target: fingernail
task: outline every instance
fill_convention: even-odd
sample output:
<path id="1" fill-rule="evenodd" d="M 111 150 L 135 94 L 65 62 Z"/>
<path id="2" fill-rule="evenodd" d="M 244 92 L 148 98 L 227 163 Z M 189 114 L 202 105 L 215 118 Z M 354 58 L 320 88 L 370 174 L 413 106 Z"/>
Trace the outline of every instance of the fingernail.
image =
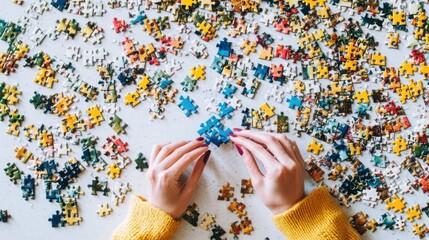
<path id="1" fill-rule="evenodd" d="M 201 137 L 196 138 L 195 141 L 200 141 L 204 140 L 204 138 L 200 136 Z"/>
<path id="2" fill-rule="evenodd" d="M 204 157 L 204 161 L 203 159 L 204 164 L 208 164 L 207 163 L 211 154 L 211 151 L 209 150 L 205 153 Z"/>
<path id="3" fill-rule="evenodd" d="M 208 144 L 205 143 L 200 146 L 202 147 L 208 147 Z"/>
<path id="4" fill-rule="evenodd" d="M 236 143 L 235 146 L 237 150 L 240 155 L 243 155 L 243 151 L 240 146 L 239 147 Z"/>
<path id="5" fill-rule="evenodd" d="M 238 136 L 233 133 L 228 133 L 229 138 L 230 137 L 234 137 L 233 138 Z"/>
<path id="6" fill-rule="evenodd" d="M 241 132 L 243 130 L 239 128 L 233 128 L 233 131 L 236 132 Z"/>

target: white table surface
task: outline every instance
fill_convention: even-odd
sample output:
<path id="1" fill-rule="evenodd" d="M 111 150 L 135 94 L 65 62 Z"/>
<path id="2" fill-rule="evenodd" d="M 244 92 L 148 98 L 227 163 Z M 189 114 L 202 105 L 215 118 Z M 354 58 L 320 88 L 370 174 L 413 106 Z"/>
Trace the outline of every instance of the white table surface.
<path id="1" fill-rule="evenodd" d="M 22 200 L 20 187 L 11 183 L 5 174 L 0 174 L 0 209 L 7 209 L 12 216 L 7 224 L 0 223 L 1 239 L 109 239 L 112 231 L 126 215 L 132 194 L 139 194 L 146 196 L 148 191 L 143 172 L 135 170 L 134 165 L 130 165 L 122 172 L 120 181 L 128 181 L 133 190 L 127 197 L 126 201 L 118 207 L 113 206 L 110 196 L 92 196 L 87 186 L 96 175 L 103 179 L 109 178 L 104 172 L 95 173 L 90 167 L 78 178 L 77 184 L 86 192 L 78 201 L 79 211 L 84 220 L 79 226 L 69 226 L 61 228 L 51 228 L 48 218 L 60 208 L 56 202 L 50 203 L 45 199 L 44 185 L 40 180 L 36 192 L 36 200 Z M 151 121 L 147 110 L 148 102 L 144 102 L 136 107 L 124 106 L 123 101 L 125 93 L 133 91 L 134 86 L 125 87 L 122 91 L 119 103 L 121 110 L 118 114 L 128 125 L 127 134 L 119 136 L 129 143 L 129 156 L 134 157 L 137 152 L 143 152 L 145 156 L 149 156 L 152 144 L 187 139 L 191 140 L 198 137 L 196 130 L 210 115 L 205 109 L 204 99 L 207 95 L 203 90 L 211 89 L 219 75 L 209 67 L 217 50 L 215 45 L 221 40 L 218 38 L 206 44 L 210 55 L 207 59 L 196 60 L 193 56 L 175 57 L 168 55 L 169 59 L 175 58 L 184 62 L 183 69 L 173 76 L 174 86 L 180 88 L 179 82 L 190 72 L 190 68 L 198 63 L 207 66 L 207 80 L 198 82 L 200 90 L 183 94 L 191 96 L 199 106 L 199 113 L 188 118 L 183 113 L 174 103 L 166 106 L 165 119 Z M 227 201 L 217 201 L 218 189 L 228 181 L 235 187 L 235 195 L 246 204 L 249 217 L 252 221 L 255 229 L 251 236 L 240 235 L 240 239 L 280 239 L 284 238 L 271 221 L 271 214 L 254 194 L 240 199 L 239 192 L 241 179 L 248 178 L 248 174 L 235 149 L 230 144 L 219 148 L 211 145 L 212 155 L 192 201 L 198 204 L 201 215 L 206 212 L 216 215 L 216 220 L 227 232 L 231 223 L 237 220 L 236 216 L 227 210 Z M 142 32 L 140 25 L 134 26 L 126 33 L 116 34 L 112 29 L 112 18 L 128 19 L 128 10 L 124 8 L 112 10 L 106 6 L 107 13 L 102 17 L 95 17 L 91 19 L 104 28 L 106 36 L 101 45 L 94 45 L 83 42 L 82 37 L 76 36 L 74 40 L 65 40 L 62 34 L 55 42 L 48 38 L 39 46 L 35 46 L 29 39 L 34 28 L 38 26 L 45 30 L 55 26 L 55 21 L 64 17 L 77 19 L 82 28 L 89 19 L 73 14 L 58 11 L 54 8 L 40 16 L 38 20 L 31 19 L 28 31 L 19 38 L 31 46 L 30 55 L 42 50 L 67 62 L 64 49 L 69 46 L 81 46 L 81 51 L 103 47 L 109 51 L 108 60 L 122 55 L 122 47 L 112 40 L 122 41 L 127 35 L 142 43 L 154 42 L 153 38 Z M 56 125 L 61 119 L 54 115 L 46 115 L 40 110 L 35 110 L 29 101 L 35 90 L 46 95 L 52 94 L 63 90 L 61 85 L 67 80 L 61 76 L 53 89 L 47 89 L 32 82 L 38 68 L 26 68 L 19 66 L 16 72 L 8 76 L 0 75 L 0 81 L 19 84 L 19 88 L 23 93 L 18 108 L 26 116 L 25 123 Z M 0 164 L 1 169 L 9 162 L 15 162 L 24 172 L 29 173 L 25 166 L 14 158 L 14 147 L 25 146 L 34 153 L 38 152 L 36 144 L 27 142 L 22 133 L 18 139 L 6 134 L 7 121 L 0 124 L 1 141 Z M 370 31 L 364 27 L 364 32 L 371 32 L 381 44 L 378 50 L 387 56 L 387 65 L 397 67 L 408 55 L 410 51 L 402 42 L 400 50 L 388 49 L 383 43 L 386 38 L 386 32 Z M 10 0 L 1 0 L 0 19 L 16 22 L 18 17 L 24 15 L 30 0 L 25 1 L 23 6 L 12 4 Z M 364 239 L 412 239 L 412 225 L 408 222 L 404 232 L 378 229 L 375 233 L 365 233 Z M 211 233 L 184 222 L 176 235 L 176 239 L 208 239 Z M 378 219 L 386 210 L 384 204 L 378 205 L 373 209 L 357 201 L 349 208 L 342 208 L 350 216 L 359 211 L 364 211 L 372 218 Z M 83 80 L 96 85 L 99 78 L 95 66 L 87 68 L 83 66 L 82 61 L 77 62 L 70 60 Z M 265 102 L 264 96 L 269 87 L 268 82 L 263 82 L 254 99 L 248 99 L 237 92 L 235 95 L 242 99 L 243 106 L 256 108 Z M 105 138 L 115 134 L 106 121 L 88 132 L 100 137 L 98 148 L 104 143 Z M 404 196 L 409 206 L 419 203 L 424 207 L 429 198 L 420 192 Z M 97 205 L 108 202 L 113 209 L 113 213 L 109 216 L 102 218 L 96 214 Z M 299 139 L 290 132 L 289 137 L 298 141 L 305 158 L 310 154 L 304 150 L 312 139 L 305 134 Z M 266 31 L 274 35 L 277 43 L 280 35 L 285 43 L 296 46 L 292 35 L 286 36 L 262 26 L 261 32 Z M 271 101 L 270 104 L 275 106 L 277 114 L 283 110 L 292 120 L 296 112 L 285 105 Z M 73 146 L 71 155 L 55 159 L 62 165 L 70 157 L 81 158 L 81 146 Z M 233 118 L 226 121 L 225 125 L 232 128 L 240 126 L 242 115 L 238 109 Z M 75 104 L 82 111 L 95 103 L 83 101 L 83 97 L 76 94 L 76 98 L 81 100 Z M 411 123 L 415 123 L 411 108 L 418 104 L 423 104 L 420 98 L 417 103 L 409 104 L 406 111 Z M 367 166 L 372 166 L 368 152 L 358 158 Z M 306 184 L 306 192 L 310 192 L 316 184 L 307 175 Z M 194 34 L 190 34 L 190 39 L 185 41 L 185 49 L 191 48 L 191 40 L 198 37 Z M 259 60 L 256 54 L 251 54 L 252 61 L 271 64 L 267 61 Z M 400 163 L 403 159 L 388 153 L 388 158 Z M 413 179 L 409 172 L 403 171 L 400 179 L 406 178 Z M 419 221 L 429 223 L 428 217 L 424 213 Z M 5 42 L 0 42 L 0 51 L 5 51 L 7 46 Z M 103 105 L 103 97 L 100 93 L 96 102 Z M 152 10 L 146 13 L 152 18 L 158 15 Z M 176 32 L 176 26 L 173 22 L 172 27 L 167 33 Z M 363 83 L 354 87 L 361 89 L 367 87 Z M 221 37 L 226 35 L 224 29 L 218 32 Z M 109 179 L 109 186 L 114 187 L 114 181 Z M 150 73 L 157 68 L 150 66 Z M 283 62 L 276 58 L 273 63 Z M 232 239 L 232 234 L 227 234 L 228 239 Z M 326 181 L 328 185 L 333 185 L 332 181 Z M 111 115 L 104 113 L 106 119 Z M 240 39 L 231 39 L 236 43 Z M 325 150 L 330 148 L 325 143 Z M 416 80 L 422 79 L 420 75 Z"/>

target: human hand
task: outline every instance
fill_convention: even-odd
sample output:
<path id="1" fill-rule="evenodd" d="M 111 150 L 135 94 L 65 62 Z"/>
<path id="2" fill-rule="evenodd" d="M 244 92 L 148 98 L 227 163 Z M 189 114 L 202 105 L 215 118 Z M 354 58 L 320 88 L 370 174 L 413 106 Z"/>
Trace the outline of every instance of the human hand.
<path id="1" fill-rule="evenodd" d="M 248 130 L 234 129 L 234 134 L 229 135 L 231 140 L 235 145 L 238 151 L 242 157 L 250 175 L 254 189 L 261 200 L 275 215 L 282 213 L 289 209 L 304 197 L 304 181 L 305 163 L 295 141 L 291 141 L 283 134 L 263 132 L 259 132 Z M 266 172 L 263 173 L 258 166 L 255 159 L 261 160 Z"/>
<path id="2" fill-rule="evenodd" d="M 203 143 L 203 138 L 199 138 L 194 141 L 183 141 L 161 145 L 154 145 L 149 163 L 149 168 L 146 175 L 149 185 L 149 195 L 148 199 L 151 204 L 171 215 L 174 219 L 179 219 L 184 212 L 196 188 L 197 184 L 204 169 L 211 152 L 206 144 Z M 184 181 L 180 178 L 182 174 L 192 162 L 196 162 L 192 172 L 188 179 Z"/>

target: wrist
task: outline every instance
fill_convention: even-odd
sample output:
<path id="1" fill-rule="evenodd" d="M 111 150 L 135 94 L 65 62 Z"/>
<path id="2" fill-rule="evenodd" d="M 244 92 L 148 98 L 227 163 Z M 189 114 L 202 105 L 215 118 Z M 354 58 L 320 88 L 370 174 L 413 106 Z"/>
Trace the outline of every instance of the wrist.
<path id="1" fill-rule="evenodd" d="M 281 206 L 275 207 L 270 208 L 271 211 L 273 215 L 278 215 L 283 213 L 290 209 L 290 208 L 294 206 L 292 205 L 285 205 Z"/>
<path id="2" fill-rule="evenodd" d="M 270 207 L 270 209 L 273 214 L 274 215 L 278 215 L 283 213 L 287 211 L 293 207 L 297 204 L 303 199 L 305 198 L 305 195 L 302 196 L 302 197 L 292 203 L 286 203 L 276 206 Z"/>
<path id="3" fill-rule="evenodd" d="M 177 220 L 179 220 L 182 215 L 183 214 L 178 214 L 177 211 L 170 209 L 167 207 L 159 205 L 152 201 L 149 201 L 152 206 L 164 212 L 174 219 Z"/>

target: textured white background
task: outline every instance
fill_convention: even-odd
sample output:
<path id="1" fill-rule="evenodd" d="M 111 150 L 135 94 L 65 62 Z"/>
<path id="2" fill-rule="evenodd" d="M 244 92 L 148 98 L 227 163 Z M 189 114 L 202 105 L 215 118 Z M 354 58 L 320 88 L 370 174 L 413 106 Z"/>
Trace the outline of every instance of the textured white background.
<path id="1" fill-rule="evenodd" d="M 51 228 L 48 219 L 59 207 L 57 203 L 50 203 L 46 200 L 43 182 L 39 183 L 36 192 L 36 199 L 27 201 L 21 198 L 21 191 L 19 185 L 13 185 L 4 174 L 0 174 L 0 209 L 8 209 L 13 218 L 6 224 L 0 223 L 1 239 L 109 239 L 112 231 L 126 215 L 130 201 L 131 194 L 147 195 L 147 187 L 143 173 L 135 170 L 133 165 L 129 165 L 122 173 L 120 181 L 129 181 L 133 190 L 119 207 L 114 207 L 109 196 L 92 196 L 87 186 L 95 176 L 105 179 L 109 179 L 104 172 L 96 173 L 89 167 L 79 178 L 77 183 L 86 193 L 78 201 L 80 215 L 84 220 L 80 225 L 61 228 Z M 198 137 L 196 133 L 200 123 L 208 119 L 210 114 L 206 111 L 204 100 L 208 95 L 202 91 L 212 88 L 218 74 L 208 67 L 217 51 L 216 44 L 220 41 L 220 37 L 206 44 L 210 55 L 207 59 L 196 60 L 192 55 L 179 59 L 184 62 L 183 69 L 172 77 L 176 87 L 180 88 L 179 82 L 190 72 L 190 68 L 198 63 L 207 66 L 207 80 L 198 82 L 199 90 L 188 94 L 200 105 L 199 113 L 187 119 L 183 113 L 174 103 L 166 106 L 165 119 L 152 121 L 147 111 L 148 102 L 144 102 L 134 108 L 123 105 L 123 98 L 120 99 L 121 110 L 118 114 L 128 125 L 127 134 L 119 136 L 129 143 L 129 156 L 134 157 L 140 150 L 147 157 L 153 144 L 186 139 L 192 140 Z M 241 179 L 249 176 L 236 151 L 230 144 L 221 148 L 211 147 L 212 155 L 193 200 L 198 204 L 201 215 L 206 212 L 217 215 L 216 222 L 228 231 L 230 223 L 237 220 L 236 216 L 227 210 L 227 202 L 217 200 L 218 189 L 228 181 L 236 188 L 235 195 L 247 204 L 248 217 L 252 220 L 255 230 L 251 236 L 239 236 L 244 239 L 283 239 L 281 233 L 274 227 L 269 210 L 263 206 L 255 194 L 241 199 L 239 193 Z M 38 26 L 45 30 L 56 26 L 55 21 L 64 17 L 76 19 L 82 28 L 88 20 L 83 17 L 53 9 L 40 16 L 38 20 L 31 19 L 26 33 L 21 35 L 21 39 L 32 47 L 30 54 L 34 54 L 41 50 L 66 62 L 65 50 L 66 46 L 81 46 L 81 51 L 104 47 L 109 51 L 108 60 L 122 55 L 122 47 L 112 40 L 122 41 L 125 36 L 129 36 L 142 43 L 154 42 L 153 38 L 142 32 L 140 25 L 134 26 L 126 33 L 117 34 L 111 29 L 113 17 L 128 20 L 128 12 L 125 8 L 112 10 L 106 6 L 107 12 L 104 16 L 90 19 L 105 29 L 105 38 L 101 46 L 83 42 L 82 37 L 76 36 L 74 40 L 65 40 L 62 34 L 55 42 L 48 38 L 39 46 L 35 46 L 29 39 L 34 28 Z M 25 123 L 56 125 L 61 119 L 53 115 L 46 115 L 40 110 L 34 110 L 33 106 L 28 102 L 35 90 L 46 95 L 50 95 L 63 90 L 61 86 L 66 80 L 62 76 L 58 76 L 60 82 L 55 85 L 54 89 L 48 89 L 33 83 L 37 68 L 30 69 L 20 66 L 17 71 L 9 76 L 0 75 L 0 81 L 19 84 L 19 90 L 23 91 L 18 108 L 26 117 Z M 34 153 L 38 151 L 35 143 L 28 144 L 21 133 L 20 139 L 15 139 L 5 133 L 7 126 L 6 121 L 0 124 L 1 138 L 0 165 L 1 169 L 9 162 L 16 162 L 20 169 L 28 173 L 28 169 L 14 158 L 14 147 L 25 145 Z M 400 50 L 387 49 L 383 43 L 387 32 L 371 31 L 382 45 L 378 49 L 387 55 L 388 65 L 397 67 L 410 53 L 402 43 Z M 1 0 L 0 18 L 9 21 L 16 21 L 19 16 L 26 15 L 25 11 L 30 1 L 26 1 L 23 6 L 13 5 L 10 0 Z M 363 239 L 410 239 L 412 226 L 408 223 L 404 232 L 378 229 L 375 233 L 365 233 Z M 208 239 L 212 233 L 193 227 L 184 221 L 175 239 Z M 83 80 L 96 86 L 99 78 L 94 66 L 88 68 L 84 67 L 81 60 L 77 62 L 70 60 Z M 359 202 L 344 210 L 349 216 L 360 210 L 368 213 L 370 217 L 378 219 L 385 210 L 384 205 L 379 205 L 372 209 Z M 269 87 L 268 82 L 262 82 L 260 89 L 253 100 L 236 93 L 245 106 L 257 108 L 265 101 L 264 96 Z M 101 148 L 105 138 L 114 134 L 113 130 L 105 122 L 88 132 L 100 137 L 98 147 Z M 265 31 L 272 33 L 278 43 L 295 45 L 293 36 L 286 36 L 263 27 L 260 32 Z M 423 207 L 428 198 L 419 192 L 405 197 L 409 206 L 420 203 Z M 108 202 L 113 208 L 113 213 L 109 216 L 101 218 L 96 214 L 98 204 Z M 269 102 L 276 107 L 276 113 L 283 111 L 293 120 L 296 111 L 290 109 L 284 104 Z M 288 134 L 289 138 L 296 139 L 302 148 L 304 157 L 309 156 L 305 149 L 311 138 L 305 135 L 298 139 L 292 134 Z M 73 151 L 69 157 L 55 158 L 61 165 L 70 157 L 80 158 L 81 154 L 80 146 L 73 146 Z M 242 114 L 237 111 L 233 119 L 225 121 L 229 128 L 240 126 Z M 77 95 L 80 100 L 76 105 L 82 111 L 95 103 L 86 103 L 81 96 Z M 372 166 L 369 161 L 370 157 L 366 152 L 359 159 L 368 166 Z M 306 192 L 310 192 L 315 184 L 307 175 Z M 256 62 L 265 62 L 268 66 L 270 62 L 257 59 L 256 54 L 249 55 Z M 130 86 L 122 90 L 122 96 L 136 87 Z M 401 179 L 413 177 L 407 172 L 402 172 Z M 390 154 L 388 159 L 395 159 L 398 164 L 402 159 Z M 151 11 L 147 14 L 151 19 L 157 16 L 157 12 Z M 407 109 L 406 111 L 412 123 L 413 110 Z M 0 42 L 1 52 L 6 50 L 6 42 Z M 191 48 L 191 41 L 186 39 L 185 49 Z M 174 23 L 167 35 L 177 30 Z M 425 214 L 419 222 L 429 222 Z M 364 83 L 354 87 L 358 89 L 366 88 Z M 96 102 L 103 105 L 101 93 Z M 225 31 L 221 30 L 218 35 L 225 36 Z M 196 39 L 196 35 L 192 33 L 189 39 Z M 113 181 L 109 180 L 109 187 L 114 187 Z M 168 59 L 177 58 L 169 54 Z M 232 235 L 228 234 L 228 238 L 232 240 Z M 236 44 L 239 39 L 232 39 Z M 416 105 L 422 103 L 420 98 Z M 106 119 L 111 115 L 104 114 Z M 325 150 L 330 148 L 325 144 Z M 280 41 L 279 36 L 285 37 Z M 153 73 L 154 67 L 149 68 Z M 276 59 L 276 63 L 282 62 Z"/>

